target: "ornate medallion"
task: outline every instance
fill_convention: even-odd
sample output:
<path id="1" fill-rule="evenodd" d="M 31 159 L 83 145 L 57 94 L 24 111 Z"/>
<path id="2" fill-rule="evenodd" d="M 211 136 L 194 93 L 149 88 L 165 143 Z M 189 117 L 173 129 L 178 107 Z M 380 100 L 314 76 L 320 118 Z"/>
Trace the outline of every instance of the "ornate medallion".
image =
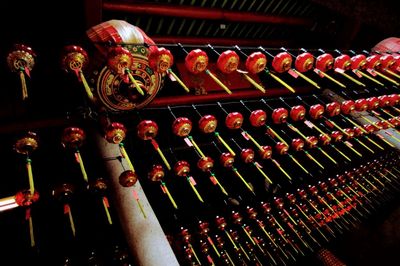
<path id="1" fill-rule="evenodd" d="M 132 53 L 134 60 L 131 70 L 131 74 L 145 93 L 144 95 L 140 95 L 135 89 L 133 84 L 129 82 L 122 76 L 116 74 L 106 66 L 103 67 L 95 78 L 95 83 L 97 95 L 102 104 L 108 109 L 115 112 L 124 111 L 129 111 L 142 108 L 151 102 L 161 88 L 162 78 L 160 74 L 153 71 L 149 65 L 147 55 L 148 53 L 147 48 L 139 46 L 127 47 Z"/>

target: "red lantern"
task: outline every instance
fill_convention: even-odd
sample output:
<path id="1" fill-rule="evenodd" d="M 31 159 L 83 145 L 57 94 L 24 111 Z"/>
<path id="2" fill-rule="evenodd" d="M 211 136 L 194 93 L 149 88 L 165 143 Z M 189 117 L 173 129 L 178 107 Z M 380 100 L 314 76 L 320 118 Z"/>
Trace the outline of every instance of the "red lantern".
<path id="1" fill-rule="evenodd" d="M 366 111 L 368 108 L 368 104 L 366 99 L 360 98 L 362 99 L 357 99 L 355 102 L 355 109 L 358 111 L 363 112 L 361 111 Z"/>
<path id="2" fill-rule="evenodd" d="M 254 161 L 254 157 L 255 155 L 253 150 L 249 148 L 247 149 L 243 149 L 241 152 L 241 159 L 246 163 L 250 163 Z"/>
<path id="3" fill-rule="evenodd" d="M 309 114 L 312 119 L 317 119 L 321 118 L 325 110 L 323 105 L 319 104 L 314 104 L 316 105 L 312 105 L 309 110 Z"/>
<path id="4" fill-rule="evenodd" d="M 384 69 L 395 70 L 394 66 L 396 62 L 393 56 L 388 54 L 387 54 L 380 56 L 381 67 Z"/>
<path id="5" fill-rule="evenodd" d="M 116 122 L 112 122 L 105 130 L 105 138 L 108 142 L 116 144 L 118 144 L 120 143 L 125 139 L 127 130 L 125 126 L 121 123 Z"/>
<path id="6" fill-rule="evenodd" d="M 357 55 L 352 57 L 351 60 L 351 68 L 354 69 L 363 69 L 365 68 L 367 63 L 366 58 L 366 56 L 361 54 L 359 54 Z"/>
<path id="7" fill-rule="evenodd" d="M 212 158 L 210 157 L 201 157 L 197 163 L 198 168 L 202 170 L 203 172 L 207 172 L 211 170 L 213 168 L 214 164 L 214 162 Z"/>
<path id="8" fill-rule="evenodd" d="M 331 134 L 331 138 L 334 142 L 338 142 L 342 140 L 343 136 L 343 134 L 341 132 L 337 131 L 332 131 Z"/>
<path id="9" fill-rule="evenodd" d="M 333 68 L 334 60 L 333 56 L 330 54 L 326 53 L 317 57 L 316 64 L 316 68 L 323 72 L 325 72 Z"/>
<path id="10" fill-rule="evenodd" d="M 280 142 L 278 142 L 277 144 L 276 142 L 275 149 L 278 153 L 278 154 L 282 155 L 287 154 L 289 148 L 287 144 Z"/>
<path id="11" fill-rule="evenodd" d="M 190 72 L 194 74 L 197 74 L 202 72 L 206 70 L 208 65 L 208 57 L 206 53 L 200 49 L 195 49 L 188 53 L 185 59 L 185 65 Z"/>
<path id="12" fill-rule="evenodd" d="M 286 123 L 286 122 L 288 115 L 288 111 L 284 108 L 276 108 L 278 109 L 274 109 L 272 113 L 272 119 L 275 124 L 277 124 Z"/>
<path id="13" fill-rule="evenodd" d="M 326 134 L 320 134 L 319 137 L 319 141 L 321 144 L 322 145 L 329 145 L 331 140 L 331 138 Z"/>
<path id="14" fill-rule="evenodd" d="M 304 106 L 300 105 L 296 105 L 298 106 L 293 106 L 290 111 L 290 118 L 294 121 L 299 121 L 303 120 L 306 114 L 306 110 Z"/>
<path id="15" fill-rule="evenodd" d="M 225 125 L 230 129 L 237 129 L 241 128 L 241 127 L 243 123 L 243 116 L 241 113 L 237 112 L 230 112 L 226 117 L 225 121 Z"/>
<path id="16" fill-rule="evenodd" d="M 192 127 L 192 123 L 188 118 L 184 117 L 179 117 L 175 119 L 172 125 L 172 130 L 174 134 L 181 137 L 185 137 L 189 135 L 191 131 Z"/>
<path id="17" fill-rule="evenodd" d="M 351 61 L 349 56 L 344 54 L 335 58 L 334 62 L 334 66 L 335 70 L 337 68 L 345 70 L 349 70 L 351 67 Z"/>
<path id="18" fill-rule="evenodd" d="M 205 115 L 201 117 L 198 123 L 199 128 L 202 132 L 207 133 L 211 133 L 215 132 L 217 125 L 217 119 L 212 115 Z"/>
<path id="19" fill-rule="evenodd" d="M 382 107 L 388 106 L 390 103 L 390 96 L 388 95 L 382 95 L 378 97 L 379 101 L 379 106 Z"/>
<path id="20" fill-rule="evenodd" d="M 333 102 L 329 102 L 331 103 L 326 104 L 326 112 L 329 117 L 331 117 L 339 115 L 341 110 L 340 107 L 340 103 L 339 103 L 335 101 Z"/>
<path id="21" fill-rule="evenodd" d="M 251 112 L 249 119 L 250 123 L 253 127 L 259 127 L 265 125 L 267 117 L 266 112 L 260 109 L 259 109 Z"/>
<path id="22" fill-rule="evenodd" d="M 350 100 L 346 100 L 342 102 L 341 107 L 341 111 L 342 113 L 347 115 L 351 113 L 355 108 L 355 104 L 354 101 Z"/>
<path id="23" fill-rule="evenodd" d="M 264 70 L 266 66 L 267 62 L 266 56 L 263 53 L 259 52 L 255 52 L 251 54 L 251 55 L 247 57 L 245 65 L 248 72 L 252 74 L 256 74 Z"/>
<path id="24" fill-rule="evenodd" d="M 229 50 L 222 52 L 217 61 L 217 66 L 220 71 L 226 74 L 229 74 L 237 70 L 239 63 L 239 57 L 236 52 L 235 52 L 231 50 Z"/>
<path id="25" fill-rule="evenodd" d="M 190 170 L 190 166 L 188 162 L 183 160 L 176 162 L 176 164 L 174 166 L 174 171 L 177 176 L 185 177 L 189 174 Z"/>
<path id="26" fill-rule="evenodd" d="M 272 67 L 275 71 L 279 73 L 283 73 L 287 71 L 291 68 L 292 63 L 292 59 L 291 55 L 286 52 L 281 52 L 274 57 L 272 63 Z"/>
<path id="27" fill-rule="evenodd" d="M 303 140 L 298 138 L 294 138 L 293 140 L 292 138 L 291 146 L 293 150 L 298 151 L 302 150 L 303 149 L 305 144 Z"/>
<path id="28" fill-rule="evenodd" d="M 381 63 L 380 62 L 380 55 L 375 55 L 377 54 L 369 56 L 366 58 L 367 64 L 367 68 L 372 69 L 376 69 L 380 68 Z"/>
<path id="29" fill-rule="evenodd" d="M 312 69 L 313 67 L 314 62 L 314 58 L 313 55 L 307 52 L 304 52 L 296 57 L 295 64 L 295 68 L 300 72 L 306 72 Z"/>
<path id="30" fill-rule="evenodd" d="M 392 94 L 390 95 L 389 96 L 389 104 L 390 106 L 394 106 L 398 104 L 400 101 L 400 95 L 398 94 Z"/>
<path id="31" fill-rule="evenodd" d="M 272 155 L 272 148 L 269 146 L 261 146 L 261 149 L 259 149 L 259 154 L 262 159 L 270 159 Z"/>
<path id="32" fill-rule="evenodd" d="M 150 53 L 148 58 L 149 64 L 150 67 L 155 71 L 161 73 L 165 73 L 170 69 L 173 64 L 174 60 L 173 56 L 171 52 L 165 48 L 158 48 L 154 46 L 151 46 L 155 48 L 151 49 L 150 48 Z"/>
<path id="33" fill-rule="evenodd" d="M 234 156 L 230 153 L 222 153 L 220 157 L 220 161 L 223 166 L 227 168 L 231 168 L 233 166 L 234 160 Z"/>
<path id="34" fill-rule="evenodd" d="M 371 110 L 375 109 L 379 107 L 379 99 L 376 97 L 370 97 L 366 99 L 368 105 L 368 109 Z"/>
<path id="35" fill-rule="evenodd" d="M 158 132 L 158 127 L 157 123 L 151 120 L 144 120 L 140 122 L 137 127 L 137 134 L 141 139 L 146 140 L 150 140 L 155 138 Z"/>

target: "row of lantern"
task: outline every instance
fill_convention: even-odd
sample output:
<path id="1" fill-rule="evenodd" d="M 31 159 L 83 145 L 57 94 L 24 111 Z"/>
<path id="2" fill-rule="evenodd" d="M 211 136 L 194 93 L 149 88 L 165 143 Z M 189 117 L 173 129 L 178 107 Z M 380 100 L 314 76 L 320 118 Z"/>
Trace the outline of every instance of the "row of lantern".
<path id="1" fill-rule="evenodd" d="M 318 140 L 315 136 L 306 136 L 294 125 L 286 120 L 289 116 L 294 122 L 304 122 L 312 125 L 320 134 L 321 145 L 332 145 L 329 140 L 339 141 L 343 135 L 347 135 L 347 143 L 354 139 L 372 153 L 374 153 L 373 149 L 353 135 L 355 131 L 360 134 L 380 129 L 379 123 L 362 127 L 358 125 L 348 117 L 340 113 L 340 110 L 345 114 L 356 108 L 355 104 L 346 102 L 339 106 L 336 102 L 326 104 L 326 108 L 321 104 L 309 106 L 308 112 L 304 106 L 292 106 L 290 113 L 284 108 L 271 109 L 266 101 L 263 101 L 269 109 L 274 124 L 287 124 L 287 128 L 297 133 L 303 139 L 293 139 L 290 145 L 295 151 L 301 151 L 306 142 L 308 147 L 316 147 Z M 137 125 L 137 134 L 141 139 L 151 141 L 155 149 L 160 156 L 167 169 L 173 168 L 175 175 L 186 178 L 190 187 L 200 202 L 204 202 L 202 196 L 196 189 L 196 183 L 190 173 L 190 164 L 186 161 L 177 161 L 172 167 L 155 139 L 158 132 L 158 126 L 154 121 L 144 120 Z M 15 150 L 26 157 L 26 167 L 28 174 L 29 190 L 18 194 L 17 201 L 19 205 L 28 207 L 38 199 L 39 195 L 35 188 L 33 179 L 31 153 L 38 148 L 38 139 L 35 133 L 30 132 L 15 143 Z M 176 117 L 172 126 L 172 132 L 176 135 L 185 139 L 199 153 L 199 159 L 197 165 L 201 170 L 210 174 L 213 178 L 212 183 L 219 187 L 223 194 L 228 195 L 227 191 L 213 172 L 214 160 L 202 152 L 201 146 L 196 143 L 191 133 L 192 123 L 187 117 Z M 233 148 L 227 143 L 236 143 L 234 139 L 226 142 L 216 130 L 217 122 L 214 116 L 201 114 L 196 110 L 200 116 L 199 127 L 203 133 L 212 133 L 228 152 L 221 152 L 220 159 L 222 165 L 233 172 L 248 190 L 254 193 L 252 186 L 234 165 L 235 153 Z M 120 185 L 127 187 L 132 186 L 137 182 L 138 176 L 123 145 L 127 131 L 123 124 L 114 122 L 104 127 L 105 137 L 108 142 L 119 145 L 121 150 L 121 157 L 127 161 L 129 169 L 120 174 Z M 272 156 L 272 148 L 260 145 L 249 133 L 242 128 L 243 122 L 243 115 L 238 112 L 228 113 L 224 108 L 222 103 L 217 103 L 226 114 L 225 125 L 232 130 L 241 130 L 244 138 L 252 142 L 259 150 L 260 158 L 265 159 L 270 159 L 289 180 L 293 179 Z M 247 107 L 250 115 L 250 124 L 255 127 L 265 127 L 270 134 L 270 139 L 275 141 L 275 147 L 279 154 L 287 154 L 305 173 L 309 173 L 307 169 L 296 160 L 294 156 L 289 153 L 289 144 L 273 127 L 266 124 L 267 119 L 265 111 L 260 109 L 252 111 Z M 73 152 L 85 183 L 89 183 L 89 181 L 82 158 L 79 151 L 84 143 L 86 136 L 84 130 L 78 127 L 69 127 L 64 130 L 62 136 L 62 144 Z M 155 165 L 149 172 L 149 178 L 153 181 L 159 183 L 175 209 L 177 209 L 178 205 L 169 191 L 166 183 L 163 179 L 166 174 L 161 165 Z M 272 181 L 255 159 L 255 152 L 250 148 L 240 148 L 240 157 L 244 163 L 254 166 L 263 176 L 267 182 L 272 183 Z M 370 108 L 391 109 L 389 113 L 396 110 L 396 95 L 384 95 L 379 99 L 386 104 L 373 104 Z M 73 194 L 73 187 L 69 184 L 64 184 L 54 191 L 54 196 L 64 199 Z M 322 125 L 318 119 L 322 119 L 340 130 L 327 133 L 318 127 Z M 64 207 L 69 218 L 72 235 L 76 233 L 71 209 L 66 200 Z M 349 128 L 342 128 L 331 119 L 339 116 L 351 126 L 355 126 L 356 130 Z M 106 215 L 111 225 L 112 221 L 108 211 L 109 205 L 106 197 L 102 195 L 102 201 Z M 96 180 L 94 188 L 103 192 L 107 187 L 105 182 L 101 180 Z M 367 135 L 363 135 L 364 138 L 378 148 L 383 150 L 382 143 L 378 143 Z M 308 151 L 306 156 L 320 167 L 324 167 Z M 380 126 L 389 125 L 398 125 L 398 119 L 397 115 L 392 122 L 382 122 Z M 359 156 L 364 156 L 350 143 L 347 147 Z M 339 154 L 351 162 L 351 158 L 336 147 Z M 319 146 L 318 151 L 329 159 L 334 160 Z M 146 217 L 136 193 L 136 202 Z M 32 234 L 31 234 L 31 244 L 36 245 Z M 307 114 L 312 120 L 304 120 Z M 358 110 L 367 110 L 369 105 L 365 107 Z M 33 233 L 32 220 L 29 224 Z M 171 115 L 175 116 L 170 107 Z M 308 104 L 304 100 L 303 104 Z"/>
<path id="2" fill-rule="evenodd" d="M 334 58 L 331 54 L 319 49 L 320 54 L 316 57 L 302 48 L 298 56 L 292 54 L 286 49 L 282 48 L 283 51 L 275 55 L 272 54 L 262 47 L 256 48 L 260 50 L 247 55 L 239 46 L 234 46 L 232 50 L 226 50 L 220 54 L 213 46 L 207 45 L 211 50 L 219 56 L 216 64 L 219 71 L 226 74 L 238 72 L 258 90 L 265 92 L 265 88 L 253 79 L 249 74 L 266 73 L 294 94 L 295 89 L 275 74 L 287 72 L 296 78 L 300 77 L 316 88 L 321 88 L 317 83 L 303 73 L 313 70 L 321 78 L 325 77 L 342 88 L 347 86 L 328 73 L 332 70 L 358 86 L 367 86 L 358 79 L 363 78 L 384 87 L 384 81 L 399 85 L 396 79 L 400 79 L 399 71 L 400 59 L 400 54 L 389 54 L 384 51 L 371 54 L 365 51 L 366 55 L 353 53 L 352 57 L 337 50 L 338 56 Z M 108 49 L 107 65 L 115 74 L 121 76 L 123 81 L 134 84 L 133 88 L 141 95 L 148 93 L 146 88 L 136 80 L 132 74 L 135 69 L 135 60 L 130 51 L 122 46 L 115 46 Z M 88 54 L 81 46 L 71 45 L 65 47 L 62 57 L 62 67 L 65 71 L 74 73 L 83 86 L 89 99 L 94 100 L 92 90 L 85 78 L 83 71 L 89 62 Z M 13 72 L 18 72 L 21 80 L 23 100 L 29 97 L 25 80 L 25 75 L 29 76 L 34 65 L 36 55 L 32 49 L 25 45 L 15 45 L 14 50 L 10 52 L 7 58 L 8 65 Z M 155 71 L 170 76 L 182 86 L 186 92 L 191 91 L 172 70 L 174 59 L 172 53 L 164 47 L 150 46 L 148 59 L 150 67 Z M 223 89 L 229 94 L 233 92 L 208 69 L 209 58 L 206 52 L 200 49 L 194 49 L 189 52 L 179 43 L 178 46 L 187 54 L 185 58 L 185 66 L 190 73 L 197 74 L 204 72 L 210 77 Z M 240 57 L 237 53 L 246 58 L 245 69 L 239 69 Z M 272 59 L 271 70 L 267 66 L 267 56 Z M 294 67 L 291 60 L 295 56 Z"/>
<path id="3" fill-rule="evenodd" d="M 243 139 L 252 143 L 257 149 L 259 157 L 263 160 L 270 160 L 290 182 L 293 178 L 274 157 L 275 152 L 280 155 L 287 155 L 294 164 L 306 174 L 310 174 L 310 170 L 298 161 L 291 151 L 299 152 L 303 151 L 309 160 L 321 169 L 325 168 L 318 158 L 323 157 L 328 159 L 330 163 L 338 164 L 333 155 L 328 153 L 323 147 L 331 147 L 338 153 L 334 155 L 351 162 L 348 152 L 363 158 L 364 151 L 373 154 L 377 151 L 382 151 L 389 147 L 395 147 L 388 141 L 389 137 L 399 141 L 394 135 L 376 137 L 368 134 L 389 126 L 396 127 L 399 123 L 399 116 L 394 116 L 387 120 L 380 120 L 376 123 L 361 126 L 344 114 L 348 114 L 355 109 L 356 104 L 351 101 L 346 101 L 341 105 L 336 102 L 327 103 L 325 109 L 319 97 L 312 97 L 321 103 L 309 106 L 306 101 L 302 100 L 303 104 L 308 105 L 308 112 L 302 104 L 291 107 L 290 112 L 284 108 L 272 109 L 266 101 L 262 100 L 271 112 L 273 125 L 267 124 L 266 112 L 260 109 L 252 110 L 242 101 L 242 105 L 249 111 L 249 123 L 255 128 L 265 128 L 266 132 L 265 137 L 274 143 L 274 147 L 259 144 L 263 139 L 256 139 L 243 126 L 244 116 L 239 112 L 227 112 L 221 103 L 217 104 L 226 113 L 225 125 L 228 130 L 239 132 Z M 215 137 L 215 142 L 211 140 L 219 153 L 219 160 L 222 166 L 232 171 L 250 192 L 254 192 L 252 187 L 234 165 L 236 154 L 235 150 L 239 149 L 240 158 L 244 163 L 255 167 L 258 171 L 269 183 L 273 182 L 257 161 L 255 149 L 242 147 L 238 143 L 238 139 L 232 138 L 226 139 L 217 129 L 218 122 L 215 116 L 210 114 L 201 114 L 194 105 L 193 109 L 199 116 L 198 125 L 200 132 Z M 179 208 L 163 179 L 166 175 L 165 169 L 172 170 L 175 175 L 187 178 L 188 183 L 200 202 L 205 201 L 196 188 L 196 181 L 191 174 L 190 163 L 185 160 L 176 161 L 173 165 L 163 152 L 156 138 L 159 130 L 157 122 L 150 120 L 142 120 L 137 126 L 137 135 L 142 139 L 151 142 L 152 146 L 158 154 L 164 165 L 156 164 L 152 169 L 148 170 L 150 180 L 159 182 L 175 208 Z M 224 186 L 218 179 L 214 171 L 215 158 L 206 155 L 201 146 L 195 141 L 195 137 L 192 133 L 193 122 L 187 117 L 176 117 L 173 111 L 170 107 L 169 111 L 174 119 L 172 126 L 172 133 L 178 137 L 182 138 L 187 145 L 195 150 L 198 158 L 197 167 L 203 172 L 208 173 L 213 177 L 212 182 L 219 187 L 222 193 L 227 195 L 228 193 Z M 112 140 L 122 132 L 125 137 L 126 129 L 123 124 L 114 122 L 106 128 L 108 139 Z M 312 128 L 314 133 L 310 135 L 300 129 L 302 124 Z M 319 151 L 316 159 L 305 147 Z M 274 129 L 274 124 L 282 125 L 280 131 Z M 397 97 L 397 95 L 380 97 L 381 99 Z M 131 172 L 132 179 L 137 180 L 137 175 Z M 353 143 L 358 143 L 364 150 L 360 150 Z M 386 105 L 395 111 L 398 107 Z M 290 117 L 293 122 L 286 121 Z M 357 110 L 362 111 L 367 109 L 363 108 Z M 162 143 L 167 146 L 172 144 Z M 379 105 L 373 105 L 376 109 Z M 306 119 L 307 113 L 310 119 Z M 344 146 L 348 151 L 343 150 Z M 286 103 L 282 98 L 282 103 Z M 339 143 L 343 143 L 342 148 Z"/>
<path id="4" fill-rule="evenodd" d="M 312 148 L 317 146 L 318 139 L 321 145 L 329 145 L 332 139 L 335 143 L 341 140 L 345 135 L 348 139 L 378 130 L 397 126 L 400 122 L 398 116 L 392 114 L 393 111 L 400 112 L 396 105 L 400 98 L 397 94 L 377 96 L 366 99 L 359 99 L 354 102 L 350 100 L 344 101 L 341 105 L 337 102 L 324 103 L 321 98 L 315 97 L 319 103 L 311 106 L 305 101 L 299 97 L 303 104 L 309 107 L 308 113 L 304 105 L 289 106 L 281 97 L 281 102 L 290 108 L 290 112 L 284 108 L 272 109 L 265 100 L 261 100 L 270 111 L 273 124 L 287 124 L 287 128 L 297 133 L 299 138 L 293 138 L 290 144 L 277 132 L 267 124 L 267 116 L 265 110 L 250 110 L 242 100 L 242 105 L 249 111 L 249 123 L 256 128 L 265 127 L 271 140 L 275 143 L 275 149 L 278 154 L 288 154 L 289 146 L 295 151 L 299 151 L 305 146 Z M 226 114 L 225 124 L 228 129 L 241 131 L 244 138 L 254 143 L 263 159 L 270 159 L 272 155 L 272 148 L 268 146 L 261 146 L 243 127 L 243 115 L 239 112 L 227 112 L 219 102 L 220 109 Z M 72 149 L 75 154 L 76 160 L 80 167 L 84 181 L 88 183 L 88 178 L 79 149 L 82 145 L 86 136 L 84 131 L 77 127 L 71 127 L 64 130 L 62 142 L 64 146 Z M 15 147 L 17 152 L 26 155 L 26 161 L 28 173 L 30 190 L 32 194 L 35 192 L 31 165 L 30 153 L 34 151 L 38 145 L 36 134 L 29 132 L 27 135 L 17 141 Z M 191 134 L 192 128 L 192 121 L 186 117 L 176 117 L 170 107 L 171 115 L 175 117 L 172 127 L 172 131 L 175 135 L 183 138 L 195 148 L 201 158 L 207 158 Z M 155 139 L 158 132 L 158 126 L 156 122 L 149 120 L 144 120 L 137 125 L 138 135 L 142 140 L 150 140 L 168 170 L 171 170 L 171 166 Z M 193 108 L 200 117 L 198 125 L 201 132 L 207 134 L 213 134 L 232 156 L 236 155 L 234 151 L 217 131 L 217 119 L 212 114 L 203 115 L 194 106 Z M 112 123 L 105 129 L 108 142 L 119 144 L 122 156 L 127 160 L 131 170 L 135 171 L 122 142 L 126 136 L 126 127 L 120 123 Z M 372 114 L 379 118 L 377 122 L 361 126 L 345 115 L 353 111 L 373 110 Z M 303 121 L 307 126 L 311 126 L 320 137 L 306 136 L 293 124 L 287 121 L 288 116 L 294 122 Z M 343 128 L 331 119 L 336 116 L 340 117 L 348 125 Z M 338 130 L 329 132 L 327 127 L 320 123 L 320 119 Z M 384 149 L 365 134 L 363 137 L 380 149 Z M 378 111 L 389 115 L 390 119 L 383 119 Z M 394 146 L 385 140 L 386 138 L 395 136 L 382 136 L 382 140 L 390 146 Z M 356 138 L 353 138 L 359 143 L 371 151 L 366 145 Z M 327 153 L 322 153 L 335 163 Z M 349 145 L 356 154 L 361 154 Z M 254 152 L 250 152 L 251 156 L 254 157 Z M 307 112 L 310 119 L 306 119 Z M 339 152 L 346 158 L 345 154 Z M 323 126 L 324 130 L 319 127 Z"/>
<path id="5" fill-rule="evenodd" d="M 200 217 L 194 218 L 191 224 L 177 224 L 176 242 L 174 246 L 185 262 L 195 265 L 218 265 L 253 264 L 284 265 L 295 262 L 299 256 L 315 251 L 334 238 L 346 231 L 353 229 L 367 217 L 377 210 L 384 203 L 394 198 L 400 189 L 400 171 L 398 167 L 399 159 L 398 154 L 390 154 L 371 161 L 367 162 L 343 173 L 309 185 L 304 185 L 294 190 L 283 190 L 271 200 L 260 202 L 256 205 L 244 203 L 240 206 L 227 205 L 224 210 L 218 210 L 220 215 L 215 216 L 213 220 L 205 220 Z"/>

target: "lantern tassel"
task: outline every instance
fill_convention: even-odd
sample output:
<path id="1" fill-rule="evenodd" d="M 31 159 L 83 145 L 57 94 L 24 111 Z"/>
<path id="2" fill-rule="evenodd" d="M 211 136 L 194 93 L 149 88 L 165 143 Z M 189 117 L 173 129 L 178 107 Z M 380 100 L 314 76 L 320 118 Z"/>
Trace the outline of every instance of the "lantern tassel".
<path id="1" fill-rule="evenodd" d="M 27 97 L 28 99 L 28 94 L 26 82 L 24 72 L 22 71 L 21 70 L 19 74 L 20 76 L 22 92 L 22 98 L 24 101 Z"/>
<path id="2" fill-rule="evenodd" d="M 172 75 L 175 80 L 179 83 L 186 92 L 190 92 L 189 88 L 185 85 L 181 79 L 170 69 L 168 69 L 168 73 Z"/>
<path id="3" fill-rule="evenodd" d="M 79 71 L 79 76 L 83 84 L 85 90 L 88 97 L 92 102 L 94 101 L 94 97 L 88 84 L 84 76 L 82 71 Z"/>
<path id="4" fill-rule="evenodd" d="M 30 190 L 30 194 L 33 195 L 35 191 L 34 184 L 33 176 L 32 172 L 31 159 L 27 158 L 26 163 L 26 165 L 28 176 Z"/>
<path id="5" fill-rule="evenodd" d="M 78 149 L 75 153 L 76 158 L 78 162 L 79 163 L 83 178 L 86 183 L 88 183 L 88 178 L 85 168 L 82 158 L 80 154 L 80 152 Z"/>
<path id="6" fill-rule="evenodd" d="M 178 209 L 178 207 L 175 201 L 169 191 L 169 190 L 164 182 L 161 182 L 162 189 L 167 195 L 172 204 L 175 209 Z"/>
<path id="7" fill-rule="evenodd" d="M 134 78 L 130 71 L 127 71 L 128 76 L 130 80 L 134 85 L 137 91 L 143 96 L 144 96 L 144 92 L 143 91 L 136 80 Z"/>
<path id="8" fill-rule="evenodd" d="M 110 213 L 108 209 L 109 207 L 108 199 L 105 197 L 103 197 L 102 200 L 103 205 L 107 218 L 109 224 L 111 225 L 112 223 L 112 221 Z"/>
<path id="9" fill-rule="evenodd" d="M 121 154 L 126 161 L 131 171 L 135 172 L 135 170 L 131 161 L 125 149 L 123 144 L 121 142 L 119 146 L 120 148 Z"/>

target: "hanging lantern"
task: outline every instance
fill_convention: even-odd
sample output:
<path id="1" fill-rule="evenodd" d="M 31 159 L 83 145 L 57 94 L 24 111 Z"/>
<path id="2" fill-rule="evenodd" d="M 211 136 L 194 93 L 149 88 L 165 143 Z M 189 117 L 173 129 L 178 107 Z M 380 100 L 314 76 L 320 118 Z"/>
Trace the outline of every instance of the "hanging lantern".
<path id="1" fill-rule="evenodd" d="M 67 72 L 71 72 L 75 74 L 80 82 L 82 82 L 87 95 L 90 100 L 94 102 L 94 97 L 91 89 L 88 84 L 86 79 L 83 73 L 83 69 L 86 68 L 89 62 L 88 54 L 82 47 L 74 45 L 69 45 L 64 48 L 63 54 L 61 62 L 62 68 Z"/>
<path id="2" fill-rule="evenodd" d="M 15 151 L 26 156 L 26 167 L 28 175 L 29 187 L 29 191 L 30 189 L 32 196 L 35 192 L 34 182 L 31 163 L 32 161 L 30 157 L 30 154 L 38 148 L 38 138 L 35 132 L 28 132 L 26 135 L 19 139 L 17 141 L 14 146 Z"/>
<path id="3" fill-rule="evenodd" d="M 78 127 L 67 127 L 69 128 L 65 128 L 62 134 L 61 142 L 63 146 L 63 147 L 71 149 L 74 151 L 76 162 L 79 164 L 82 175 L 85 182 L 88 183 L 88 178 L 84 164 L 79 150 L 82 145 L 83 145 L 86 138 L 86 134 L 83 129 L 82 129 Z"/>
<path id="4" fill-rule="evenodd" d="M 7 62 L 8 66 L 12 72 L 18 72 L 20 77 L 22 92 L 22 99 L 24 100 L 28 98 L 28 93 L 25 76 L 26 75 L 30 78 L 30 74 L 35 64 L 35 59 L 36 55 L 32 49 L 32 48 L 22 44 L 15 44 L 12 51 L 8 54 L 7 58 Z"/>

